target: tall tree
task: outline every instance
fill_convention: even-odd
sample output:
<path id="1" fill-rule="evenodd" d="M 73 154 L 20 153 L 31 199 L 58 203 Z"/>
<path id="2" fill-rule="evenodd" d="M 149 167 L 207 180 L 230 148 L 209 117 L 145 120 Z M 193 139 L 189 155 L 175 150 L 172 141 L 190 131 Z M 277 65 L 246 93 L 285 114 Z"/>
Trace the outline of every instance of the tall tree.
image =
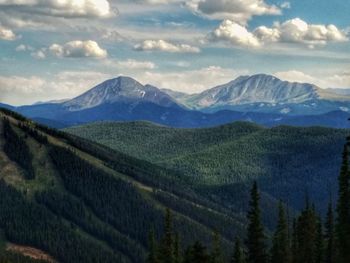
<path id="1" fill-rule="evenodd" d="M 214 231 L 213 236 L 212 247 L 211 256 L 210 254 L 211 259 L 211 263 L 223 263 L 222 251 L 221 250 L 221 239 L 219 233 L 216 231 Z"/>
<path id="2" fill-rule="evenodd" d="M 174 245 L 173 232 L 172 219 L 172 215 L 171 211 L 168 207 L 166 210 L 165 216 L 164 229 L 164 235 L 161 242 L 160 251 L 160 259 L 162 263 L 174 263 Z"/>
<path id="3" fill-rule="evenodd" d="M 350 177 L 349 172 L 349 158 L 348 147 L 346 144 L 343 151 L 341 171 L 339 177 L 339 196 L 337 206 L 337 219 L 336 232 L 338 252 L 338 257 L 337 262 L 342 263 L 346 263 L 350 262 L 350 190 L 349 181 Z"/>
<path id="4" fill-rule="evenodd" d="M 297 227 L 297 223 L 296 219 L 293 219 L 292 235 L 291 248 L 291 259 L 292 263 L 297 263 L 298 261 L 298 244 Z"/>
<path id="5" fill-rule="evenodd" d="M 175 234 L 174 243 L 174 263 L 181 263 L 182 261 L 181 253 L 180 238 L 178 233 Z"/>
<path id="6" fill-rule="evenodd" d="M 315 244 L 316 248 L 315 253 L 315 262 L 318 263 L 323 263 L 324 261 L 324 252 L 325 254 L 324 247 L 324 237 L 322 221 L 320 217 L 318 217 L 317 220 L 317 234 Z"/>
<path id="7" fill-rule="evenodd" d="M 328 210 L 325 225 L 325 263 L 336 263 L 336 253 L 335 238 L 334 219 L 334 215 L 333 211 L 332 202 L 330 202 L 328 208 Z"/>
<path id="8" fill-rule="evenodd" d="M 245 257 L 243 248 L 242 248 L 240 240 L 237 238 L 235 242 L 234 252 L 231 259 L 230 263 L 245 263 Z"/>
<path id="9" fill-rule="evenodd" d="M 193 245 L 192 252 L 192 259 L 191 263 L 209 263 L 210 261 L 210 257 L 208 254 L 206 247 L 201 244 L 202 243 L 198 241 Z"/>
<path id="10" fill-rule="evenodd" d="M 248 212 L 248 221 L 247 238 L 246 243 L 248 255 L 248 263 L 266 263 L 267 259 L 265 239 L 264 229 L 261 220 L 261 212 L 259 204 L 260 200 L 260 195 L 258 189 L 257 182 L 254 182 L 251 192 L 250 208 Z"/>
<path id="11" fill-rule="evenodd" d="M 279 208 L 279 214 L 277 227 L 275 233 L 273 237 L 273 245 L 271 251 L 271 263 L 291 263 L 290 242 L 289 243 L 288 230 L 288 225 L 285 210 L 283 205 L 280 201 Z"/>
<path id="12" fill-rule="evenodd" d="M 296 261 L 294 262 L 301 263 L 315 263 L 317 259 L 317 249 L 318 227 L 318 219 L 314 208 L 311 207 L 307 204 L 305 209 L 302 212 L 297 221 L 296 232 L 297 238 L 297 242 Z"/>
<path id="13" fill-rule="evenodd" d="M 149 254 L 146 261 L 148 263 L 159 263 L 158 257 L 157 244 L 154 231 L 155 230 L 151 229 L 149 235 Z"/>

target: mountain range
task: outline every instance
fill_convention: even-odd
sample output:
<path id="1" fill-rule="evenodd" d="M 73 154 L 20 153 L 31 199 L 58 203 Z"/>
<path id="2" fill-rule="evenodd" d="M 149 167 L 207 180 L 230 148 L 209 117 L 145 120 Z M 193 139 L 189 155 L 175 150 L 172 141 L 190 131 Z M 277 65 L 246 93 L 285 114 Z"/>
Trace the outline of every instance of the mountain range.
<path id="1" fill-rule="evenodd" d="M 341 128 L 347 127 L 346 119 L 350 116 L 350 94 L 337 90 L 324 90 L 312 84 L 287 82 L 270 75 L 259 74 L 251 76 L 242 76 L 226 84 L 215 87 L 198 94 L 188 94 L 159 88 L 149 85 L 144 85 L 129 77 L 120 77 L 108 80 L 75 98 L 68 100 L 38 103 L 33 105 L 14 107 L 7 105 L 3 105 L 37 121 L 53 127 L 60 128 L 98 121 L 132 121 L 143 120 L 173 127 L 208 127 L 236 121 L 248 121 L 267 126 L 274 126 L 284 124 L 302 126 L 318 125 Z"/>

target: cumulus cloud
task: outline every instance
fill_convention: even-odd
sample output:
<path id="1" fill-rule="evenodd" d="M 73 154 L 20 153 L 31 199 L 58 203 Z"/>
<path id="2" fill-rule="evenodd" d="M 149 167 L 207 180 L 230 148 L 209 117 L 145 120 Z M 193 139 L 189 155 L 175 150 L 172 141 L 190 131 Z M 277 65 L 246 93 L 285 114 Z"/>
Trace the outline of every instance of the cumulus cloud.
<path id="1" fill-rule="evenodd" d="M 225 20 L 218 27 L 207 36 L 208 41 L 225 41 L 230 43 L 235 46 L 253 47 L 257 47 L 272 43 L 292 43 L 305 44 L 312 48 L 318 45 L 325 45 L 330 42 L 344 42 L 349 40 L 345 33 L 339 29 L 334 25 L 329 25 L 309 24 L 299 18 L 288 20 L 281 24 L 277 23 L 272 27 L 260 26 L 250 33 L 247 28 L 231 20 Z"/>
<path id="2" fill-rule="evenodd" d="M 221 25 L 208 35 L 208 40 L 213 42 L 218 41 L 226 41 L 230 43 L 235 46 L 255 47 L 259 47 L 260 45 L 259 39 L 252 33 L 247 30 L 247 28 L 233 21 L 229 20 L 225 20 L 220 24 Z"/>
<path id="3" fill-rule="evenodd" d="M 138 51 L 159 51 L 175 53 L 199 53 L 200 49 L 197 47 L 192 46 L 185 44 L 176 44 L 172 43 L 162 40 L 145 40 L 140 44 L 134 45 L 134 49 Z"/>
<path id="4" fill-rule="evenodd" d="M 58 44 L 54 44 L 49 47 L 49 51 L 53 54 L 58 57 L 65 57 L 80 58 L 84 57 L 99 58 L 106 58 L 107 56 L 107 51 L 103 49 L 99 46 L 97 42 L 91 40 L 85 41 L 75 40 L 77 41 L 72 41 L 67 43 L 63 45 Z"/>
<path id="5" fill-rule="evenodd" d="M 4 27 L 0 25 L 0 40 L 12 41 L 16 39 L 17 38 L 15 33 L 10 29 Z"/>
<path id="6" fill-rule="evenodd" d="M 24 13 L 39 14 L 47 15 L 51 16 L 70 17 L 107 17 L 111 15 L 111 8 L 110 4 L 108 0 L 0 0 L 0 6 L 7 9 L 11 11 L 16 11 Z"/>
<path id="7" fill-rule="evenodd" d="M 214 1 L 210 0 L 191 0 L 186 3 L 187 8 L 188 7 L 196 13 L 203 15 L 210 18 L 217 19 L 229 19 L 238 23 L 244 24 L 254 16 L 269 15 L 281 15 L 281 10 L 277 6 L 268 4 L 263 0 L 218 0 Z"/>
<path id="8" fill-rule="evenodd" d="M 131 59 L 129 59 L 125 61 L 121 61 L 117 62 L 117 66 L 124 69 L 137 69 L 135 70 L 142 69 L 147 69 L 145 70 L 155 69 L 156 67 L 156 66 L 153 62 L 145 61 L 139 61 Z"/>

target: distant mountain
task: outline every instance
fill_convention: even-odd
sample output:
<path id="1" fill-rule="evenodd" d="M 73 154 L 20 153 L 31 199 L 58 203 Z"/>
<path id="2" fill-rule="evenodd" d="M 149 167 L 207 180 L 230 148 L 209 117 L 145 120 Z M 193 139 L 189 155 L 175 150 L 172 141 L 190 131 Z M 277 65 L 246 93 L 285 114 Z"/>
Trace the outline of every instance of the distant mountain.
<path id="1" fill-rule="evenodd" d="M 176 91 L 162 90 L 150 85 L 143 85 L 130 77 L 120 77 L 108 80 L 100 84 L 76 98 L 61 102 L 57 101 L 18 107 L 4 106 L 52 127 L 61 128 L 97 121 L 149 121 L 167 126 L 189 128 L 209 127 L 237 121 L 248 121 L 267 126 L 274 126 L 284 124 L 303 126 L 318 125 L 341 128 L 348 127 L 346 119 L 342 120 L 350 110 L 350 97 L 335 94 L 311 84 L 292 83 L 280 80 L 272 76 L 266 75 L 256 75 L 254 76 L 243 76 L 225 85 L 222 85 L 199 94 L 190 95 Z"/>
<path id="2" fill-rule="evenodd" d="M 171 97 L 157 88 L 150 85 L 143 86 L 142 84 L 131 78 L 127 77 L 119 77 L 114 79 L 108 80 L 102 83 L 81 95 L 73 99 L 63 103 L 62 106 L 66 108 L 70 111 L 77 111 L 91 108 L 106 104 L 118 103 L 122 102 L 132 103 L 147 102 L 166 107 L 179 107 L 180 105 Z"/>
<path id="3" fill-rule="evenodd" d="M 341 95 L 350 96 L 350 88 L 346 88 L 342 89 L 338 88 L 330 88 L 325 90 L 328 92 L 333 93 L 339 95 Z"/>
<path id="4" fill-rule="evenodd" d="M 187 93 L 176 91 L 168 89 L 161 89 L 162 91 L 166 93 L 173 98 L 177 100 L 184 100 L 190 97 L 191 97 L 191 95 Z"/>
<path id="5" fill-rule="evenodd" d="M 315 85 L 306 83 L 300 83 L 283 81 L 271 75 L 260 74 L 251 76 L 242 76 L 226 84 L 215 87 L 198 94 L 187 96 L 177 97 L 180 102 L 191 108 L 207 111 L 214 111 L 224 109 L 229 109 L 241 111 L 250 111 L 289 114 L 320 114 L 341 109 L 346 107 L 350 107 L 350 96 L 344 96 L 320 88 Z"/>
<path id="6" fill-rule="evenodd" d="M 0 103 L 0 108 L 11 109 L 16 108 L 12 106 L 7 104 Z"/>

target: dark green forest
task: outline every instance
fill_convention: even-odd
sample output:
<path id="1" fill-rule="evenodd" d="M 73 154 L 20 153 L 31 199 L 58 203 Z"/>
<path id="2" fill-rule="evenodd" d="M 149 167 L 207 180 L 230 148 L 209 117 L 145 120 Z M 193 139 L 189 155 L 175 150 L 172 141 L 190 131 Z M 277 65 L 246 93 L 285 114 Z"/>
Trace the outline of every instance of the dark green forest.
<path id="1" fill-rule="evenodd" d="M 71 133 L 89 139 L 130 155 L 178 172 L 179 178 L 187 183 L 198 193 L 213 201 L 244 214 L 248 207 L 249 189 L 253 181 L 258 181 L 261 191 L 263 209 L 272 209 L 280 199 L 287 203 L 291 208 L 300 211 L 304 208 L 304 195 L 307 191 L 315 204 L 322 212 L 323 216 L 327 211 L 327 205 L 330 191 L 334 193 L 337 191 L 337 177 L 341 160 L 341 152 L 346 138 L 349 134 L 349 130 L 317 127 L 304 128 L 283 126 L 272 128 L 265 128 L 252 123 L 238 122 L 217 127 L 200 129 L 176 129 L 144 122 L 119 123 L 115 122 L 101 122 L 66 129 Z M 242 197 L 247 200 L 241 203 Z"/>
<path id="2" fill-rule="evenodd" d="M 347 146 L 337 152 L 339 142 L 337 138 L 333 149 L 328 143 L 333 142 L 327 132 L 343 138 L 343 146 L 347 131 L 325 129 L 317 132 L 335 156 L 328 157 L 337 162 L 336 178 L 341 170 L 336 191 L 327 188 L 326 214 L 312 195 L 304 188 L 298 199 L 303 200 L 300 210 L 274 195 L 264 190 L 264 181 L 254 177 L 246 182 L 243 188 L 239 182 L 226 185 L 225 192 L 215 184 L 195 184 L 180 170 L 137 157 L 72 135 L 43 126 L 8 111 L 0 111 L 0 227 L 1 237 L 0 262 L 39 262 L 5 249 L 8 243 L 39 249 L 61 263 L 92 262 L 149 262 L 168 263 L 213 262 L 280 263 L 284 262 L 297 263 L 349 262 L 350 218 L 349 159 Z M 264 131 L 261 127 L 248 124 L 224 126 L 223 137 L 249 133 L 253 130 Z M 217 140 L 210 130 L 203 131 L 209 142 Z M 200 147 L 208 147 L 198 142 Z M 215 191 L 221 194 L 220 200 Z"/>
<path id="3" fill-rule="evenodd" d="M 154 235 L 153 229 L 150 230 L 149 239 L 149 252 L 146 263 L 200 263 L 302 263 L 341 263 L 350 262 L 350 182 L 350 174 L 348 144 L 344 148 L 342 165 L 339 177 L 339 197 L 334 211 L 332 199 L 330 199 L 326 217 L 322 218 L 308 196 L 305 197 L 305 207 L 297 217 L 290 218 L 288 210 L 281 201 L 278 207 L 278 216 L 274 233 L 268 235 L 261 218 L 262 212 L 260 206 L 260 195 L 256 181 L 251 190 L 249 208 L 247 214 L 247 229 L 243 244 L 238 236 L 229 259 L 225 259 L 222 251 L 220 235 L 214 231 L 211 245 L 208 249 L 199 239 L 182 251 L 178 234 L 172 223 L 172 214 L 170 209 L 166 210 L 164 221 L 165 228 L 161 238 L 157 240 Z"/>

